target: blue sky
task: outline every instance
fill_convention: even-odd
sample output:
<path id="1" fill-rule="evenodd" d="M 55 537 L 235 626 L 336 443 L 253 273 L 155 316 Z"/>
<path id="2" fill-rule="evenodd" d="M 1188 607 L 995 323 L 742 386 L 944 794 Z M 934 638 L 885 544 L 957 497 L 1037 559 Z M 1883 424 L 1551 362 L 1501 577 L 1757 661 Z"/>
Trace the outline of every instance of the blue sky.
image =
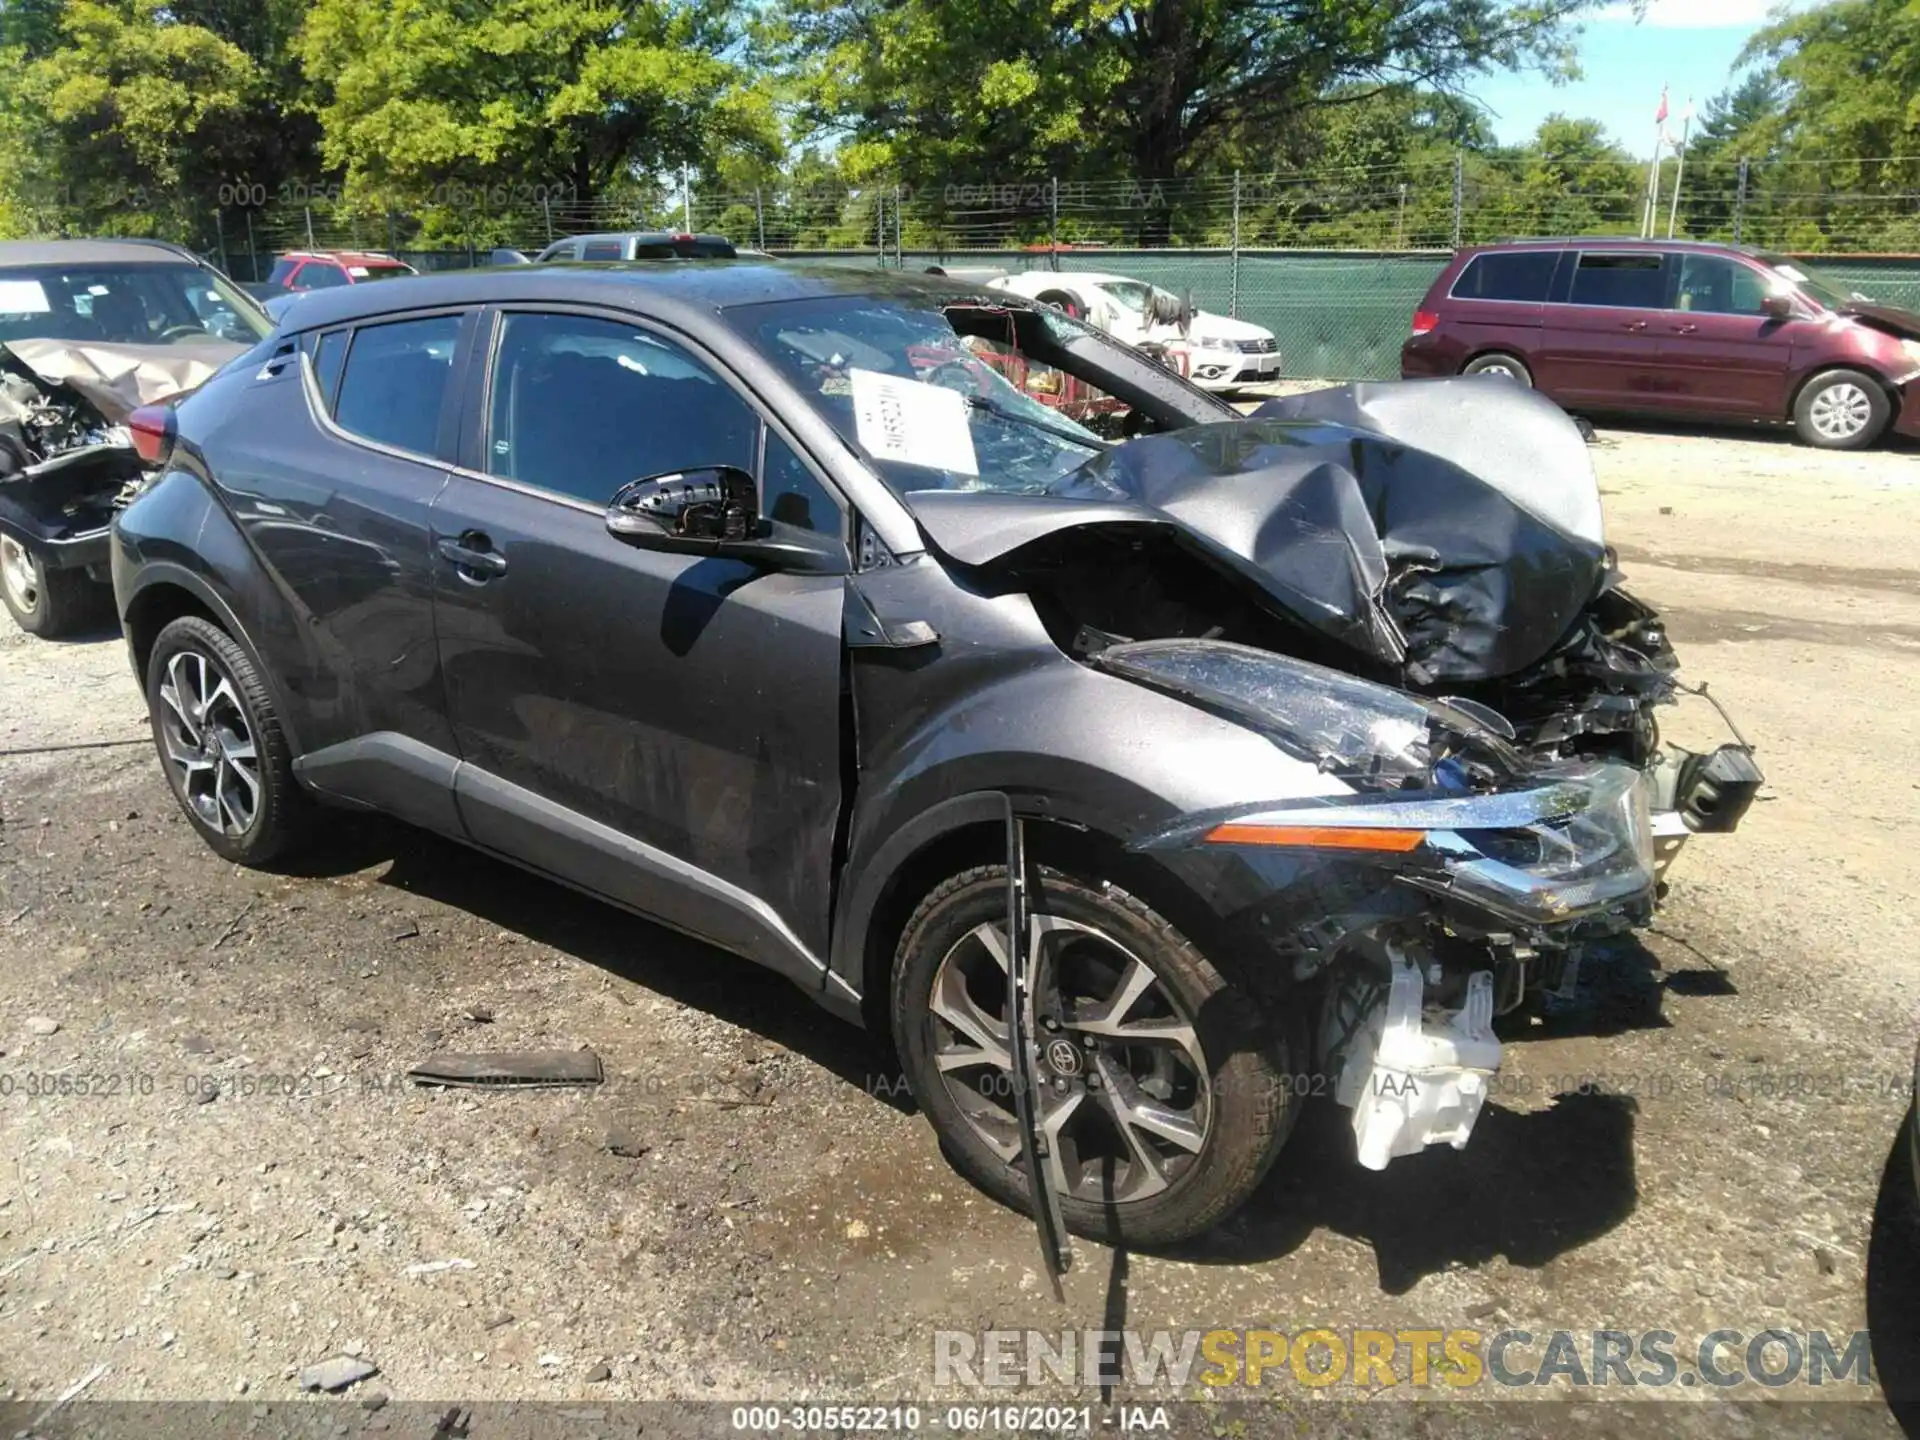
<path id="1" fill-rule="evenodd" d="M 1614 139 L 1636 154 L 1651 153 L 1655 115 L 1663 83 L 1670 87 L 1674 123 L 1691 94 L 1698 109 L 1730 84 L 1735 60 L 1747 39 L 1763 25 L 1776 0 L 1651 0 L 1645 20 L 1635 23 L 1627 4 L 1609 6 L 1587 22 L 1578 46 L 1584 79 L 1559 86 L 1548 85 L 1538 74 L 1494 75 L 1467 88 L 1488 109 L 1496 134 L 1504 144 L 1529 139 L 1545 116 L 1556 111 L 1604 122 Z"/>

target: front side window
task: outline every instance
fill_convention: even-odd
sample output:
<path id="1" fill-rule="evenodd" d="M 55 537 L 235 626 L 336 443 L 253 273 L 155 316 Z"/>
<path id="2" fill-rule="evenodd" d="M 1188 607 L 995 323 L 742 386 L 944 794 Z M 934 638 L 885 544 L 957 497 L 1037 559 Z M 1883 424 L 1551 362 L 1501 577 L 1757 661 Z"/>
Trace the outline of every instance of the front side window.
<path id="1" fill-rule="evenodd" d="M 752 473 L 757 470 L 761 420 L 749 404 L 700 360 L 676 344 L 629 324 L 599 318 L 559 314 L 511 313 L 504 317 L 492 373 L 486 457 L 488 472 L 603 507 L 629 482 L 702 467 L 730 465 Z"/>
<path id="2" fill-rule="evenodd" d="M 1762 303 L 1770 293 L 1787 294 L 1785 284 L 1771 284 L 1761 272 L 1724 256 L 1705 254 L 1688 254 L 1682 258 L 1675 307 L 1685 312 L 1755 316 L 1763 314 Z"/>
<path id="3" fill-rule="evenodd" d="M 1666 307 L 1665 288 L 1666 279 L 1665 258 L 1658 254 L 1600 252 L 1582 254 L 1579 258 L 1569 299 L 1571 303 L 1582 305 L 1642 309 L 1660 309 Z"/>
<path id="4" fill-rule="evenodd" d="M 1539 303 L 1547 300 L 1561 252 L 1555 251 L 1486 252 L 1474 257 L 1456 280 L 1451 292 L 1453 298 Z"/>
<path id="5" fill-rule="evenodd" d="M 420 455 L 435 454 L 440 418 L 450 378 L 461 318 L 454 314 L 359 327 L 353 334 L 340 377 L 334 415 L 336 423 L 353 434 Z"/>

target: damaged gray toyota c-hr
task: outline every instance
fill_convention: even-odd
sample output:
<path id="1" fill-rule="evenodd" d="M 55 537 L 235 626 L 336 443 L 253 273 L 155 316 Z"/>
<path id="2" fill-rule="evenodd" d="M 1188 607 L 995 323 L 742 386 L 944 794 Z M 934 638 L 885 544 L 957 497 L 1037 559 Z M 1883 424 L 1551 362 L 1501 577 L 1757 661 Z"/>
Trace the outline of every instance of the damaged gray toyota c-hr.
<path id="1" fill-rule="evenodd" d="M 1655 714 L 1679 689 L 1659 617 L 1619 588 L 1588 455 L 1574 424 L 1540 396 L 1475 380 L 1345 387 L 1238 413 L 1072 319 L 1002 294 L 850 270 L 694 263 L 669 267 L 531 267 L 393 282 L 309 296 L 268 340 L 178 407 L 170 453 L 115 524 L 115 587 L 164 769 L 196 830 L 227 858 L 262 864 L 305 835 L 312 798 L 386 810 L 774 967 L 839 1015 L 891 1032 L 915 1095 L 964 1172 L 1016 1207 L 1045 1174 L 1071 1228 L 1140 1244 L 1194 1235 L 1234 1210 L 1274 1161 L 1305 1098 L 1323 1087 L 1350 1109 L 1361 1164 L 1468 1139 L 1501 1058 L 1494 1018 L 1570 981 L 1587 946 L 1648 922 L 1670 854 L 1687 833 L 1733 829 L 1761 780 L 1743 744 L 1697 756 L 1661 744 Z"/>

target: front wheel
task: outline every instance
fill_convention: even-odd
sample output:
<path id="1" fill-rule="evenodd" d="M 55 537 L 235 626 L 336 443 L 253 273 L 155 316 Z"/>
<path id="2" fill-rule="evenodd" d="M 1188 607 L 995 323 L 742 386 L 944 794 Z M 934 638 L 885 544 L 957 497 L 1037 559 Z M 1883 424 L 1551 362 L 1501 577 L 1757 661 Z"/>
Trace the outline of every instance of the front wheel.
<path id="1" fill-rule="evenodd" d="M 1284 1143 L 1295 1116 L 1287 1043 L 1258 1021 L 1259 1012 L 1190 941 L 1144 902 L 1115 886 L 1045 870 L 1031 935 L 1040 1057 L 1040 1124 L 1049 1152 L 1044 1164 L 1070 1230 L 1111 1243 L 1166 1244 L 1201 1234 L 1238 1208 L 1259 1183 Z M 964 872 L 930 892 L 909 920 L 896 953 L 892 1005 L 893 1034 L 915 1094 L 958 1167 L 979 1186 L 1016 1209 L 1031 1210 L 1010 1079 L 1005 868 L 991 865 Z"/>
<path id="2" fill-rule="evenodd" d="M 1853 370 L 1835 370 L 1815 377 L 1802 390 L 1796 402 L 1794 414 L 1796 428 L 1802 439 L 1818 448 L 1853 450 L 1865 448 L 1878 439 L 1892 417 L 1892 406 L 1886 392 L 1873 377 Z"/>

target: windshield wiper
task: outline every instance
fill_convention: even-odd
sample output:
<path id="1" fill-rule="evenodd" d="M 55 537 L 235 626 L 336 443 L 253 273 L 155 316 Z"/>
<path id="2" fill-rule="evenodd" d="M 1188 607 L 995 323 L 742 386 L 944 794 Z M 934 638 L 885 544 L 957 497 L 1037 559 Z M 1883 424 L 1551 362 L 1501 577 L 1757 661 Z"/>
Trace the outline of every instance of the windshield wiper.
<path id="1" fill-rule="evenodd" d="M 1077 433 L 1007 408 L 986 397 L 975 394 L 962 395 L 966 403 L 1012 423 L 1023 425 L 1080 447 L 1098 451 L 1108 447 L 1106 442 L 1088 432 Z"/>

